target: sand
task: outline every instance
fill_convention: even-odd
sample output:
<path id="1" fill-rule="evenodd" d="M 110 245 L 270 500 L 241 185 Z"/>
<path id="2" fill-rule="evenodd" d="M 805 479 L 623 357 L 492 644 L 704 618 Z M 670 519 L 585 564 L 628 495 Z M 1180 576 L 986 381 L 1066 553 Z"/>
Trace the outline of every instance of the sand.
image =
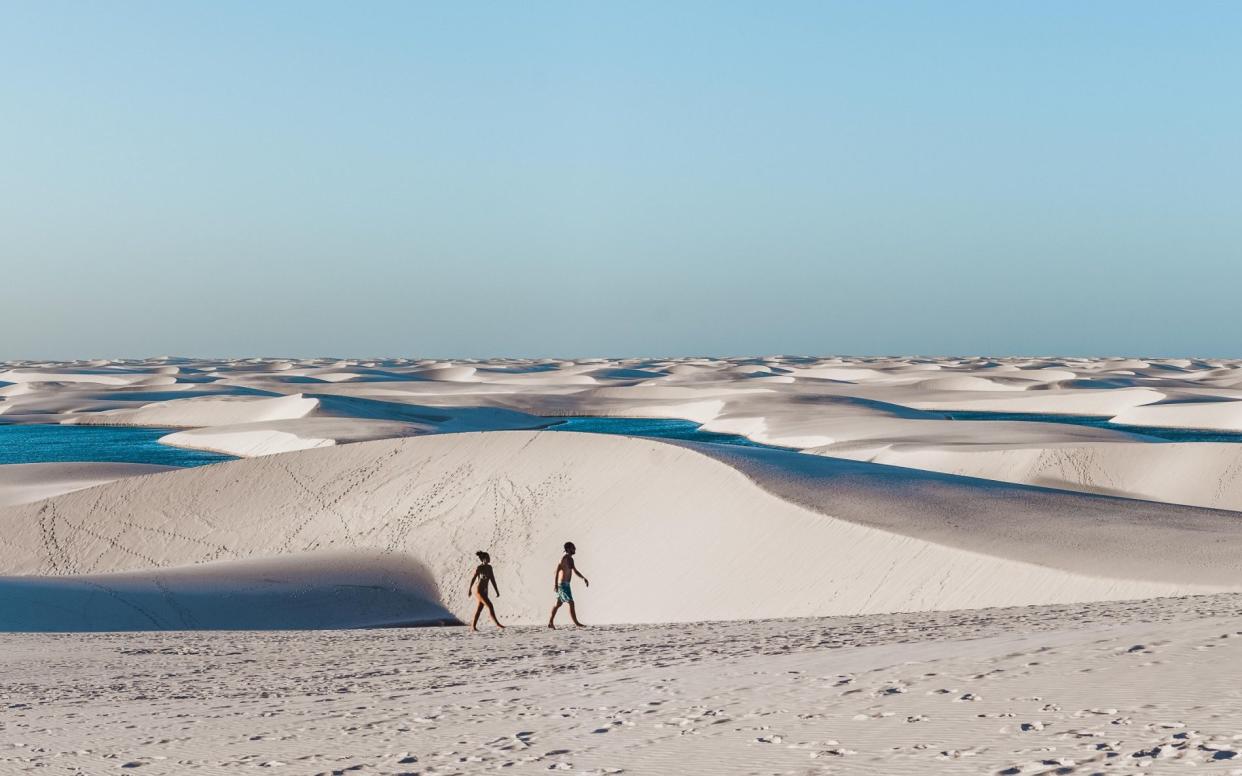
<path id="1" fill-rule="evenodd" d="M 77 416 L 71 421 L 80 424 L 185 427 L 220 426 L 273 421 L 306 417 L 318 407 L 318 400 L 298 394 L 292 395 L 272 398 L 256 398 L 237 396 L 197 397 L 156 402 L 133 409 L 110 410 Z"/>
<path id="2" fill-rule="evenodd" d="M 566 537 L 595 546 L 594 570 L 619 577 L 636 562 L 662 571 L 632 581 L 623 596 L 608 584 L 590 592 L 596 622 L 649 622 L 823 615 L 1098 600 L 1234 589 L 1242 576 L 1233 513 L 1242 503 L 1242 444 L 1169 443 L 1150 435 L 1050 422 L 948 421 L 941 410 L 982 408 L 1050 413 L 1112 413 L 1136 423 L 1188 418 L 1227 431 L 1242 400 L 1242 363 L 1204 360 L 910 358 L 866 359 L 773 357 L 732 358 L 451 361 L 388 359 L 168 359 L 1 365 L 0 416 L 7 423 L 137 424 L 169 427 L 164 444 L 226 453 L 250 460 L 67 491 L 150 470 L 111 466 L 106 477 L 28 467 L 6 502 L 56 499 L 0 509 L 7 550 L 0 571 L 12 575 L 164 574 L 208 562 L 256 561 L 326 551 L 387 553 L 450 589 L 469 571 L 473 549 L 490 549 L 510 584 L 505 608 L 514 623 L 537 623 L 547 605 L 547 568 Z M 776 454 L 534 431 L 564 416 L 676 417 L 800 452 Z M 432 601 L 462 619 L 471 607 L 465 597 L 437 592 Z M 133 596 L 167 580 L 126 581 Z"/>
<path id="3" fill-rule="evenodd" d="M 160 439 L 161 443 L 176 447 L 216 452 L 239 457 L 254 457 L 370 440 L 406 437 L 428 432 L 434 427 L 425 424 L 355 418 L 308 417 L 302 418 L 252 422 L 194 428 L 169 434 Z"/>
<path id="4" fill-rule="evenodd" d="M 1241 430 L 1242 362 L 1204 359 L 758 357 L 455 361 L 424 359 L 180 359 L 0 364 L 0 422 L 166 426 L 162 443 L 239 455 L 240 460 L 183 470 L 115 464 L 25 464 L 0 467 L 0 631 L 4 646 L 0 669 L 0 770 L 173 773 L 263 767 L 290 773 L 777 773 L 1067 773 L 1242 772 L 1236 728 L 1242 596 L 1242 444 L 1163 441 L 1160 429 Z M 681 418 L 787 451 L 540 430 L 564 416 Z M 591 585 L 574 584 L 586 630 L 546 630 L 554 565 L 570 539 Z M 491 551 L 501 591 L 496 608 L 508 631 L 462 629 L 475 609 L 466 589 L 477 548 Z M 1136 431 L 1045 422 L 948 420 L 951 409 L 1111 417 Z"/>
<path id="5" fill-rule="evenodd" d="M 1230 510 L 1242 511 L 1242 445 L 1210 442 L 1153 444 L 1140 442 L 1103 445 L 1087 444 L 1066 444 L 997 446 L 978 444 L 891 444 L 879 449 L 833 450 L 831 454 L 898 466 L 1068 490 Z"/>
<path id="6" fill-rule="evenodd" d="M 1234 688 L 1242 679 L 1242 598 L 1221 597 L 903 615 L 660 626 L 609 626 L 574 632 L 516 629 L 471 634 L 459 628 L 372 631 L 1 635 L 0 683 L 7 709 L 0 726 L 0 770 L 105 773 L 127 768 L 143 773 L 221 773 L 256 767 L 276 773 L 516 773 L 641 774 L 894 774 L 1237 773 L 1242 752 L 1236 722 L 1242 708 Z"/>
<path id="7" fill-rule="evenodd" d="M 0 507 L 29 503 L 125 478 L 175 470 L 173 467 L 145 464 L 121 463 L 72 463 L 37 463 L 0 465 Z"/>
<path id="8" fill-rule="evenodd" d="M 1168 443 L 1154 436 L 1052 422 L 948 421 L 947 408 L 1111 415 L 1136 425 L 1200 425 L 1228 432 L 1242 403 L 1242 363 L 1214 360 L 767 357 L 730 358 L 448 361 L 393 359 L 162 360 L 0 364 L 0 417 L 6 423 L 136 424 L 169 427 L 164 444 L 221 452 L 255 460 L 57 494 L 148 469 L 112 467 L 106 477 L 28 468 L 7 502 L 57 496 L 54 501 L 0 511 L 11 551 L 0 567 L 9 574 L 103 574 L 334 550 L 393 552 L 447 584 L 467 571 L 471 549 L 503 543 L 501 555 L 524 575 L 510 606 L 519 622 L 536 622 L 547 602 L 525 559 L 552 556 L 566 534 L 607 544 L 611 549 L 595 563 L 609 573 L 636 558 L 677 568 L 676 584 L 737 570 L 710 595 L 663 602 L 659 584 L 626 602 L 602 596 L 596 613 L 609 622 L 829 614 L 1099 599 L 1232 588 L 1238 578 L 1231 511 L 1242 505 L 1242 446 L 1236 443 Z M 678 418 L 801 452 L 771 459 L 752 452 L 671 447 L 666 443 L 503 434 L 581 415 Z M 768 569 L 788 557 L 811 584 L 771 581 Z M 448 601 L 458 616 L 469 605 Z"/>
<path id="9" fill-rule="evenodd" d="M 432 435 L 261 457 L 117 482 L 0 512 L 6 551 L 0 562 L 4 574 L 82 575 L 119 598 L 143 593 L 129 577 L 123 589 L 95 575 L 179 568 L 210 562 L 294 556 L 326 550 L 381 552 L 437 585 L 431 600 L 464 620 L 473 607 L 464 593 L 476 548 L 492 551 L 504 595 L 503 612 L 513 624 L 542 623 L 551 601 L 552 572 L 564 541 L 573 540 L 583 549 L 581 562 L 596 586 L 579 592 L 595 623 L 668 622 L 867 613 L 1117 599 L 1239 589 L 1242 527 L 1230 513 L 1046 490 L 779 451 L 687 445 L 598 434 L 510 431 Z M 10 604 L 0 616 L 0 627 L 19 628 L 45 609 L 48 591 L 11 578 L 0 582 Z M 61 607 L 62 627 L 78 628 L 76 605 Z M 278 599 L 271 613 L 273 627 L 284 626 Z M 193 625 L 158 616 L 163 628 Z M 343 623 L 359 621 L 353 610 L 342 611 Z M 176 598 L 153 580 L 146 587 Z"/>
<path id="10" fill-rule="evenodd" d="M 418 565 L 391 553 L 340 550 L 260 559 L 205 562 L 199 564 L 106 574 L 83 574 L 67 576 L 33 575 L 3 579 L 0 583 L 6 605 L 0 615 L 0 631 L 99 631 L 363 628 L 456 623 L 456 619 L 438 602 L 436 582 Z"/>

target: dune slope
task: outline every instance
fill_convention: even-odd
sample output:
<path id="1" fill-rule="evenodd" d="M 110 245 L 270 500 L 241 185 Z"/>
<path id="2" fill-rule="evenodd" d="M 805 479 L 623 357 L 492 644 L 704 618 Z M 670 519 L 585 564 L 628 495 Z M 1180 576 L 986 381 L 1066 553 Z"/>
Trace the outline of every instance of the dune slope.
<path id="1" fill-rule="evenodd" d="M 384 552 L 392 563 L 408 562 L 436 583 L 439 606 L 463 620 L 474 610 L 466 591 L 475 548 L 492 552 L 500 586 L 499 611 L 511 623 L 537 623 L 546 619 L 561 542 L 578 542 L 581 566 L 595 586 L 575 586 L 587 622 L 658 622 L 868 613 L 1131 598 L 1234 589 L 1242 532 L 1225 513 L 1058 492 L 780 452 L 727 450 L 728 464 L 690 446 L 603 435 L 518 431 L 456 434 L 372 442 L 233 462 L 121 481 L 0 512 L 3 573 L 27 575 L 91 575 L 330 551 Z M 1088 510 L 1088 531 L 1031 554 L 1029 525 L 1067 526 L 1075 510 Z M 1119 552 L 1146 552 L 1118 563 L 1110 553 L 1071 552 L 1104 523 L 1128 539 Z M 309 554 L 299 559 L 311 578 L 319 561 Z M 979 531 L 988 520 L 1014 530 Z M 997 512 L 977 506 L 996 498 Z"/>
<path id="2" fill-rule="evenodd" d="M 99 485 L 123 478 L 170 471 L 173 467 L 147 464 L 99 462 L 44 462 L 0 465 L 0 507 L 35 502 L 58 495 Z"/>
<path id="3" fill-rule="evenodd" d="M 0 631 L 115 631 L 183 629 L 208 630 L 257 630 L 371 627 L 455 622 L 454 618 L 439 603 L 435 581 L 411 558 L 388 553 L 354 551 L 321 553 L 255 560 L 223 561 L 188 566 L 94 575 L 9 577 L 0 579 L 0 595 L 6 603 L 0 611 Z"/>
<path id="4" fill-rule="evenodd" d="M 1108 442 L 1099 444 L 1063 444 L 1040 446 L 894 444 L 876 452 L 862 450 L 863 460 L 940 472 L 1048 487 L 1242 512 L 1242 444 L 1204 442 L 1151 444 L 1145 443 Z M 836 450 L 826 453 L 842 457 L 858 457 L 851 451 Z"/>

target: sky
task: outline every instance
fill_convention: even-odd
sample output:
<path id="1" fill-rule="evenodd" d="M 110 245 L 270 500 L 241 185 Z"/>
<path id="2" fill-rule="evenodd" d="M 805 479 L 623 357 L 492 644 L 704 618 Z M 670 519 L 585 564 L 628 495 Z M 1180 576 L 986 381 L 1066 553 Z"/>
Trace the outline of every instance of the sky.
<path id="1" fill-rule="evenodd" d="M 0 1 L 0 359 L 185 356 L 533 357 L 779 354 L 1242 356 L 1242 2 L 1044 2 L 522 2 Z"/>

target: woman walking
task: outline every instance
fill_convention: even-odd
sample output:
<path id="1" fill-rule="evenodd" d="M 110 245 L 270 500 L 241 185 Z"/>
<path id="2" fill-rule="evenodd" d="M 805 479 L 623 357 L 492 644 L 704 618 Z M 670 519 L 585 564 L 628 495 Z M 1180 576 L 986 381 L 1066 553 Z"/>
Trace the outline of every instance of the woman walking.
<path id="1" fill-rule="evenodd" d="M 477 624 L 484 607 L 486 607 L 492 620 L 499 628 L 505 628 L 499 622 L 496 616 L 493 605 L 489 598 L 488 589 L 489 582 L 498 597 L 500 594 L 488 553 L 479 550 L 476 554 L 481 564 L 476 568 L 468 589 L 468 595 L 473 595 L 477 598 L 478 603 L 471 626 L 471 631 L 477 631 Z"/>

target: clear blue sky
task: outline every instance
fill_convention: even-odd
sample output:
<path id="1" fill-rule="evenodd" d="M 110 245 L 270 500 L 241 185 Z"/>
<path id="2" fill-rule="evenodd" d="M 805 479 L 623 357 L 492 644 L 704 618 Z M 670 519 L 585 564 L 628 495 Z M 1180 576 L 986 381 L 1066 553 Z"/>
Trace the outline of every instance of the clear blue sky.
<path id="1" fill-rule="evenodd" d="M 1242 2 L 534 2 L 0 2 L 0 358 L 184 355 L 602 355 L 814 353 L 1242 355 Z"/>

